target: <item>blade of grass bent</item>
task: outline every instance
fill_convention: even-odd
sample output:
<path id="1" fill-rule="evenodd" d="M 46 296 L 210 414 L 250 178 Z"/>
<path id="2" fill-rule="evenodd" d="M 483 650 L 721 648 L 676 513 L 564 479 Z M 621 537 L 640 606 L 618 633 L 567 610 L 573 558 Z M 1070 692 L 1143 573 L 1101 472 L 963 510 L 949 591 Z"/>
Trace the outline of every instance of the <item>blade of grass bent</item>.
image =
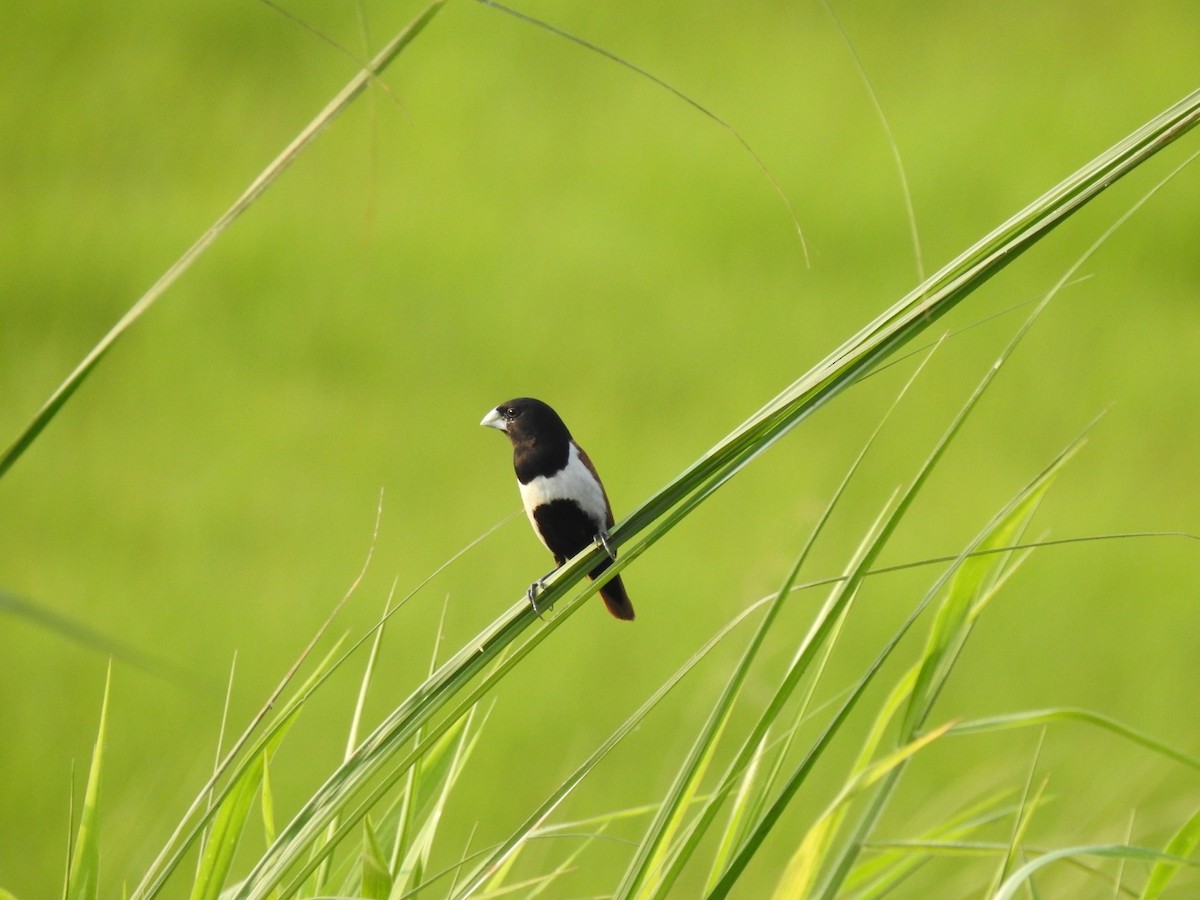
<path id="1" fill-rule="evenodd" d="M 1064 707 L 1028 711 L 970 720 L 958 723 L 951 729 L 951 735 L 972 735 L 1023 728 L 1037 727 L 1060 722 L 1082 722 L 1108 731 L 1173 761 L 1195 770 L 1200 770 L 1200 757 L 1188 754 L 1109 717 L 1081 708 Z"/>
<path id="2" fill-rule="evenodd" d="M 709 119 L 732 136 L 748 154 L 766 178 L 786 209 L 796 231 L 806 267 L 811 264 L 806 239 L 790 199 L 766 164 L 745 138 L 732 124 L 692 97 L 662 78 L 603 47 L 529 14 L 504 5 L 494 0 L 476 0 L 481 4 L 541 29 L 599 55 L 633 72 L 665 90 Z"/>
<path id="3" fill-rule="evenodd" d="M 1155 863 L 1166 863 L 1200 869 L 1200 860 L 1187 859 L 1142 847 L 1118 844 L 1101 845 L 1083 845 L 1063 848 L 1046 853 L 1025 864 L 1011 875 L 996 893 L 993 900 L 1013 900 L 1026 881 L 1039 870 L 1054 862 L 1081 857 L 1093 857 L 1123 859 Z"/>
<path id="4" fill-rule="evenodd" d="M 370 61 L 369 68 L 358 73 L 249 185 L 237 199 L 159 278 L 150 288 L 118 321 L 91 350 L 51 395 L 22 432 L 0 457 L 0 479 L 45 428 L 114 344 L 228 228 L 295 160 L 326 126 L 342 113 L 367 86 L 392 63 L 399 54 L 424 28 L 442 7 L 446 0 L 436 0 L 406 26 Z"/>

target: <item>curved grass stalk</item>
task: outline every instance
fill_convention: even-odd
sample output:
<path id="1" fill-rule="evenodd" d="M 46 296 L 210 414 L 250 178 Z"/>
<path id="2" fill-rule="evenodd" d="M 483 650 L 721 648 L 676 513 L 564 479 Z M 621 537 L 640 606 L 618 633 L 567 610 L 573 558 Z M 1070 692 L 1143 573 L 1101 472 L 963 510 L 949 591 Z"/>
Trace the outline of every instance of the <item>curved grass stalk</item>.
<path id="1" fill-rule="evenodd" d="M 56 389 L 17 438 L 0 456 L 0 479 L 4 475 L 50 422 L 120 337 L 158 301 L 175 282 L 299 156 L 324 128 L 348 108 L 358 95 L 382 73 L 438 13 L 446 0 L 435 0 L 395 36 L 370 62 L 368 68 L 358 73 L 250 184 L 234 202 L 159 278 L 112 327 Z"/>

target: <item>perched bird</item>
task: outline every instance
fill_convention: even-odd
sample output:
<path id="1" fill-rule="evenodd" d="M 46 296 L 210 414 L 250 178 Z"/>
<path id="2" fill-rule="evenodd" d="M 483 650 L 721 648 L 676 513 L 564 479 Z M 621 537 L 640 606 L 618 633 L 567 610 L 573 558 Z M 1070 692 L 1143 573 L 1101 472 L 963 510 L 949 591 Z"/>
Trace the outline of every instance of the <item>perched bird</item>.
<path id="1" fill-rule="evenodd" d="M 608 532 L 615 520 L 601 481 L 587 455 L 574 440 L 558 414 L 544 402 L 529 397 L 506 401 L 487 413 L 480 424 L 506 432 L 513 446 L 513 461 L 525 510 L 538 537 L 555 558 L 556 568 L 594 543 L 602 545 L 609 556 L 588 574 L 593 581 L 608 568 L 616 557 L 608 541 Z M 635 612 L 619 575 L 609 580 L 599 592 L 611 614 L 619 619 L 632 620 Z M 530 587 L 531 602 L 540 584 L 540 580 Z"/>

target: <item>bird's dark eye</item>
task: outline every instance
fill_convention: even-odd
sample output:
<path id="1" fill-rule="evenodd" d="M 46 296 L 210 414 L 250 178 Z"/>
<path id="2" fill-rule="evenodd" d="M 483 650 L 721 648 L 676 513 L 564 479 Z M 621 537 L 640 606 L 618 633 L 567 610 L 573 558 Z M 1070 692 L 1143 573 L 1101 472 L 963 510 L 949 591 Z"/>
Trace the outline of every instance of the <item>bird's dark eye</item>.
<path id="1" fill-rule="evenodd" d="M 503 411 L 505 418 L 510 420 L 515 418 L 517 414 L 517 410 L 513 407 L 509 407 Z"/>

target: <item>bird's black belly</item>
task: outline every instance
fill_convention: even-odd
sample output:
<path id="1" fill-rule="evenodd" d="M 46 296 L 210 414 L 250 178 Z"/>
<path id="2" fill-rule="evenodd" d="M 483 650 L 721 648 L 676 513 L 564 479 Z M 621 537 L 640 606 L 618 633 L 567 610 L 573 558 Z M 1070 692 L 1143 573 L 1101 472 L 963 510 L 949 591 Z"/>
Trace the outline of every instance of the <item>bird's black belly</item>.
<path id="1" fill-rule="evenodd" d="M 533 516 L 539 533 L 559 565 L 583 550 L 594 541 L 599 528 L 576 502 L 566 499 L 557 499 L 533 509 Z"/>

